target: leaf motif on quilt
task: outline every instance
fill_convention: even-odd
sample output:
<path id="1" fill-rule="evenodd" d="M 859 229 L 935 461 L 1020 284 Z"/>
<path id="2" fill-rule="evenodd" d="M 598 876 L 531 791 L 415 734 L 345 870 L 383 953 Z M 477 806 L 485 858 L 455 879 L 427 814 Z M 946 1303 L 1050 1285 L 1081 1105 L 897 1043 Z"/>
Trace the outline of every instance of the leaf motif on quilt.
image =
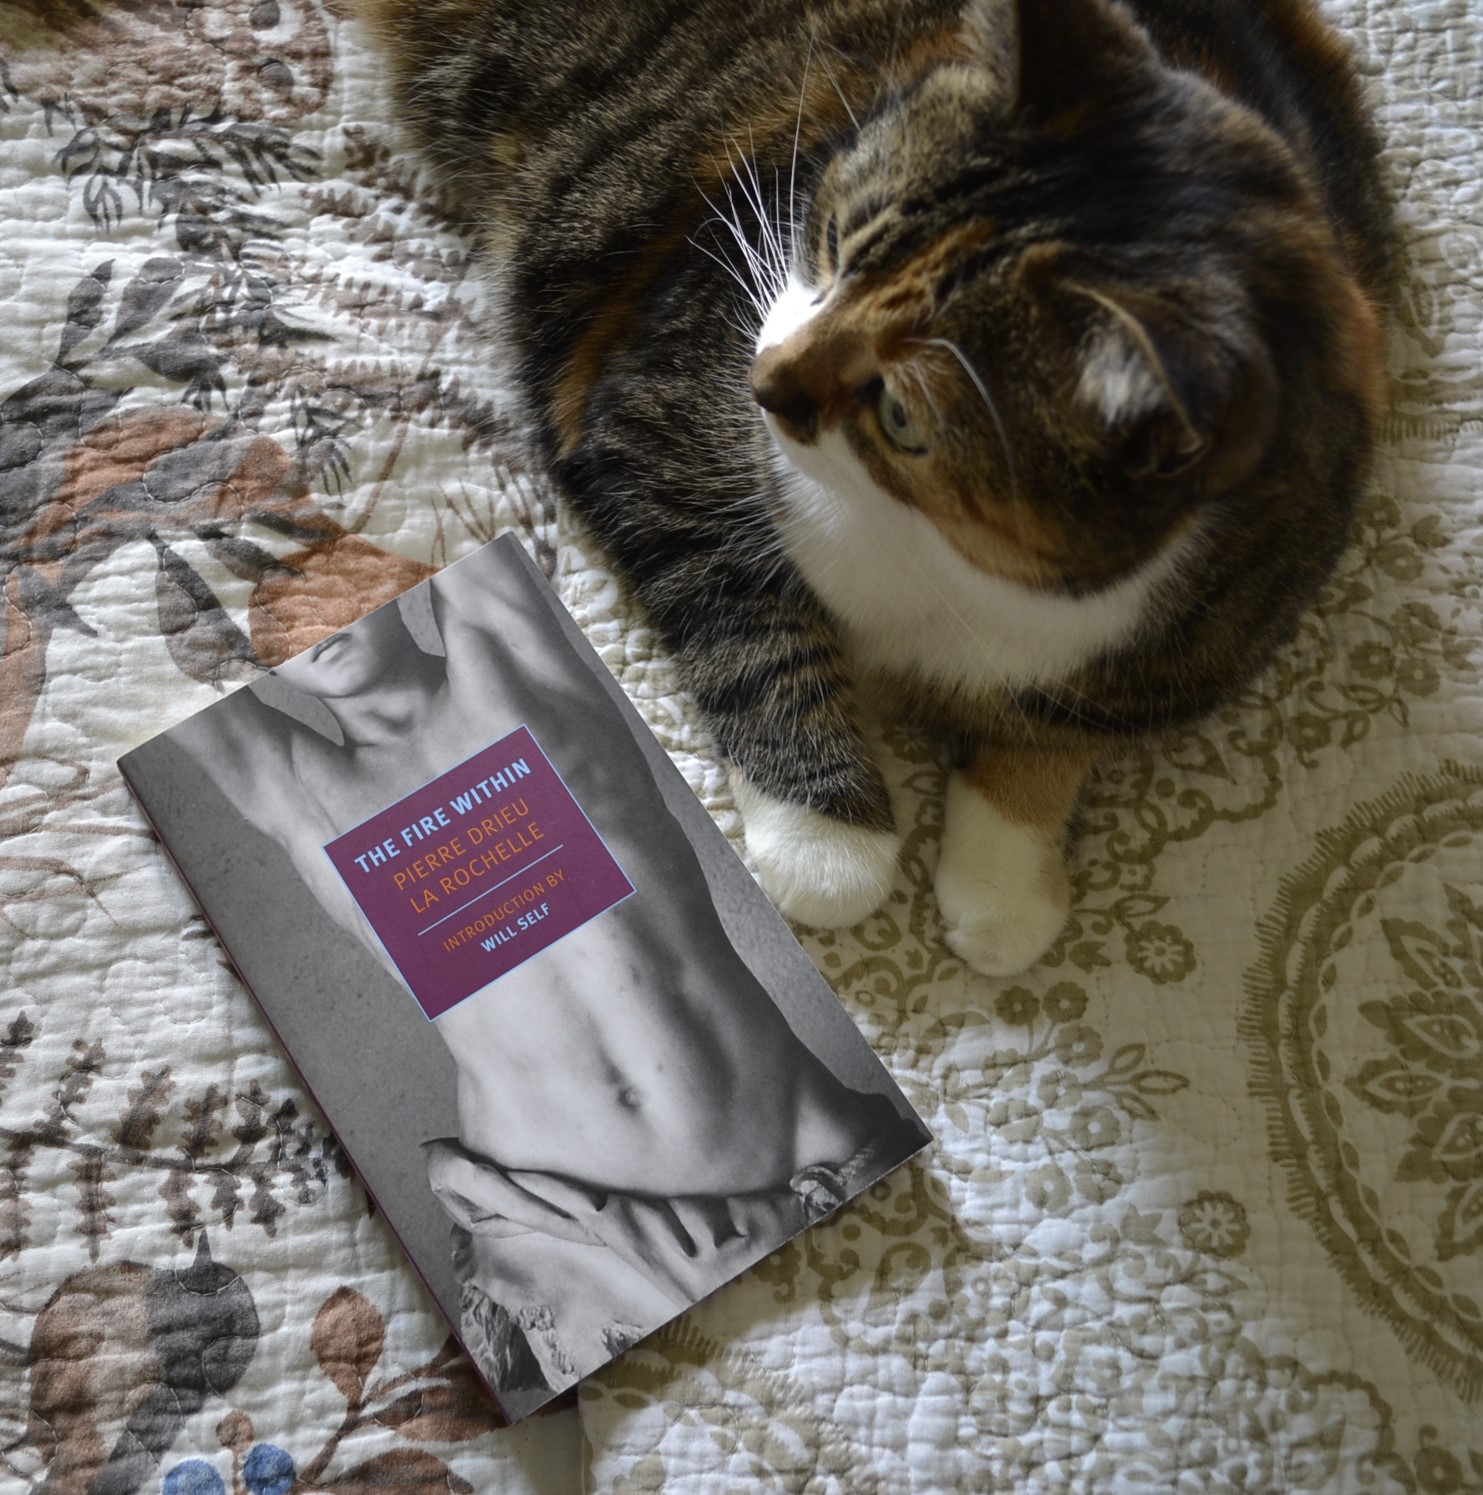
<path id="1" fill-rule="evenodd" d="M 257 674 L 251 646 L 200 574 L 171 546 L 153 536 L 158 562 L 156 593 L 160 631 L 181 674 L 212 685 Z"/>
<path id="2" fill-rule="evenodd" d="M 335 1477 L 329 1484 L 317 1487 L 335 1495 L 357 1495 L 388 1490 L 406 1491 L 408 1495 L 470 1495 L 474 1487 L 455 1473 L 441 1460 L 423 1450 L 398 1448 L 375 1456 Z"/>
<path id="3" fill-rule="evenodd" d="M 200 1093 L 181 1095 L 168 1070 L 142 1071 L 112 1121 L 94 1100 L 95 1083 L 113 1070 L 102 1044 L 78 1039 L 51 1089 L 52 1103 L 29 1121 L 17 1114 L 22 1098 L 0 1097 L 0 1260 L 20 1254 L 29 1244 L 30 1213 L 25 1201 L 27 1175 L 40 1157 L 64 1162 L 71 1178 L 77 1232 L 95 1262 L 113 1233 L 115 1192 L 125 1179 L 155 1178 L 175 1234 L 183 1240 L 204 1239 L 203 1227 L 217 1222 L 230 1230 L 244 1204 L 250 1221 L 270 1237 L 289 1207 L 310 1205 L 322 1197 L 332 1172 L 348 1171 L 337 1144 L 301 1115 L 293 1098 L 273 1101 L 255 1080 L 233 1095 L 211 1083 Z M 0 1073 L 13 1075 L 41 1030 L 33 1017 L 24 1013 L 15 1018 L 0 1045 Z M 235 1107 L 238 1123 L 228 1130 L 228 1105 Z"/>
<path id="4" fill-rule="evenodd" d="M 288 1490 L 347 1492 L 390 1488 L 429 1492 L 470 1491 L 474 1488 L 426 1448 L 401 1446 L 364 1457 L 366 1440 L 387 1428 L 409 1443 L 456 1442 L 476 1437 L 504 1424 L 467 1360 L 449 1339 L 432 1359 L 407 1371 L 378 1371 L 386 1348 L 386 1321 L 379 1308 L 357 1289 L 342 1284 L 319 1306 L 310 1333 L 310 1344 L 317 1363 L 345 1400 L 345 1415 L 317 1452 L 296 1471 L 290 1459 L 283 1472 Z M 253 1491 L 250 1444 L 255 1434 L 250 1420 L 238 1414 L 239 1422 L 218 1427 L 219 1442 L 233 1450 L 234 1462 Z"/>
<path id="5" fill-rule="evenodd" d="M 1478 961 L 1483 912 L 1458 888 L 1447 883 L 1443 890 L 1452 915 L 1444 933 L 1413 920 L 1381 920 L 1381 926 L 1404 981 L 1415 985 L 1400 996 L 1363 1005 L 1365 1019 L 1384 1033 L 1393 1057 L 1367 1060 L 1345 1084 L 1379 1112 L 1404 1114 L 1413 1124 L 1395 1171 L 1396 1182 L 1430 1181 L 1445 1190 L 1445 1203 L 1437 1221 L 1437 1252 L 1442 1261 L 1466 1252 L 1483 1252 L 1483 965 Z"/>
<path id="6" fill-rule="evenodd" d="M 385 1323 L 380 1313 L 360 1292 L 343 1285 L 322 1304 L 315 1317 L 310 1340 L 311 1348 L 320 1367 L 340 1392 L 352 1412 L 359 1410 L 364 1401 L 366 1384 L 384 1349 Z"/>
<path id="7" fill-rule="evenodd" d="M 449 1442 L 480 1436 L 498 1423 L 498 1417 L 491 1405 L 488 1394 L 467 1360 L 459 1353 L 442 1366 L 437 1379 L 424 1382 L 401 1395 L 374 1415 L 377 1422 L 413 1442 Z"/>
<path id="8" fill-rule="evenodd" d="M 433 574 L 427 564 L 388 554 L 355 535 L 337 534 L 312 546 L 292 552 L 264 573 L 253 590 L 249 610 L 254 652 L 264 664 L 275 665 L 355 621 L 369 609 L 390 600 Z"/>
<path id="9" fill-rule="evenodd" d="M 170 1068 L 167 1064 L 156 1073 L 145 1070 L 141 1073 L 139 1085 L 128 1090 L 128 1106 L 120 1116 L 113 1137 L 121 1148 L 130 1152 L 141 1152 L 152 1145 L 157 1130 L 162 1123 L 170 1097 L 176 1086 L 170 1074 Z"/>
<path id="10" fill-rule="evenodd" d="M 4 1091 L 20 1065 L 24 1052 L 34 1040 L 37 1028 L 27 1014 L 19 1013 L 11 1021 L 3 1036 L 0 1036 L 0 1100 L 4 1099 Z"/>

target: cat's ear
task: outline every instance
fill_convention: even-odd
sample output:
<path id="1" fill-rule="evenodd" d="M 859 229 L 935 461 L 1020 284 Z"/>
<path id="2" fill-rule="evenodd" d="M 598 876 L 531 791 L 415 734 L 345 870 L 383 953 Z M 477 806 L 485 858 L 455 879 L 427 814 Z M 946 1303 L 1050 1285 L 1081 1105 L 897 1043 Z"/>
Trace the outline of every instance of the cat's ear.
<path id="1" fill-rule="evenodd" d="M 1006 9 L 1015 15 L 1017 98 L 1019 106 L 1044 117 L 1094 105 L 1120 73 L 1113 61 L 1120 55 L 1137 55 L 1147 46 L 1124 12 L 1101 0 L 1001 0 L 991 7 L 1002 25 Z M 981 0 L 975 0 L 974 9 L 982 14 L 991 8 Z"/>
<path id="2" fill-rule="evenodd" d="M 1243 341 L 1235 331 L 1242 319 L 1206 319 L 1172 298 L 1121 287 L 1103 287 L 1068 281 L 1061 288 L 1096 307 L 1079 349 L 1075 399 L 1081 415 L 1090 421 L 1104 455 L 1131 477 L 1165 479 L 1196 473 L 1204 485 L 1220 488 L 1240 480 L 1265 449 L 1276 420 L 1276 378 L 1269 357 L 1255 340 Z"/>

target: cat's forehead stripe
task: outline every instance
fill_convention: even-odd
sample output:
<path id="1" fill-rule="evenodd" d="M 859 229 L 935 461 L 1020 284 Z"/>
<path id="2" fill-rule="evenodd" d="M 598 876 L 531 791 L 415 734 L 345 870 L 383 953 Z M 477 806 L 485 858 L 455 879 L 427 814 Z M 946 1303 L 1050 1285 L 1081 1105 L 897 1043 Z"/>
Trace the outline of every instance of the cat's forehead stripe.
<path id="1" fill-rule="evenodd" d="M 995 226 L 984 219 L 958 224 L 919 250 L 902 265 L 889 272 L 869 272 L 843 292 L 834 316 L 849 323 L 867 340 L 882 364 L 917 358 L 922 339 L 938 329 L 933 326 L 964 266 L 981 254 L 994 237 Z"/>

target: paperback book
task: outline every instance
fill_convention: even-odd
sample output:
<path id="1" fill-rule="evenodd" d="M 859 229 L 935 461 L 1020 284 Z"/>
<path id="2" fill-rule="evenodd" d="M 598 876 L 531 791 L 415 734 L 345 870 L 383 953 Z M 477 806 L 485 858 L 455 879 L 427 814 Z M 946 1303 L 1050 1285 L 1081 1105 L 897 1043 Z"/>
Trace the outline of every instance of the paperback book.
<path id="1" fill-rule="evenodd" d="M 504 537 L 124 756 L 119 765 L 156 832 L 395 1233 L 508 1418 L 525 1416 L 876 1182 L 931 1141 L 927 1131 L 520 545 Z"/>

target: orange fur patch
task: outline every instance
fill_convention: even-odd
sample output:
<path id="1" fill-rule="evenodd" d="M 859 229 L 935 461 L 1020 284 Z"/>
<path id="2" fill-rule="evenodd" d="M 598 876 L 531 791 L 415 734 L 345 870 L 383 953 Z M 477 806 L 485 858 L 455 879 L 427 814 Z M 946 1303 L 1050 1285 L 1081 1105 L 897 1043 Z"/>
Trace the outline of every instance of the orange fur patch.
<path id="1" fill-rule="evenodd" d="M 988 750 L 963 770 L 963 779 L 1009 822 L 1041 832 L 1049 839 L 1060 838 L 1073 812 L 1083 784 L 1100 756 L 1092 748 L 1068 749 L 998 747 Z"/>
<path id="2" fill-rule="evenodd" d="M 1383 315 L 1370 297 L 1350 280 L 1344 282 L 1351 305 L 1341 320 L 1340 365 L 1363 408 L 1373 431 L 1389 411 L 1391 396 L 1390 378 L 1387 363 Z"/>

